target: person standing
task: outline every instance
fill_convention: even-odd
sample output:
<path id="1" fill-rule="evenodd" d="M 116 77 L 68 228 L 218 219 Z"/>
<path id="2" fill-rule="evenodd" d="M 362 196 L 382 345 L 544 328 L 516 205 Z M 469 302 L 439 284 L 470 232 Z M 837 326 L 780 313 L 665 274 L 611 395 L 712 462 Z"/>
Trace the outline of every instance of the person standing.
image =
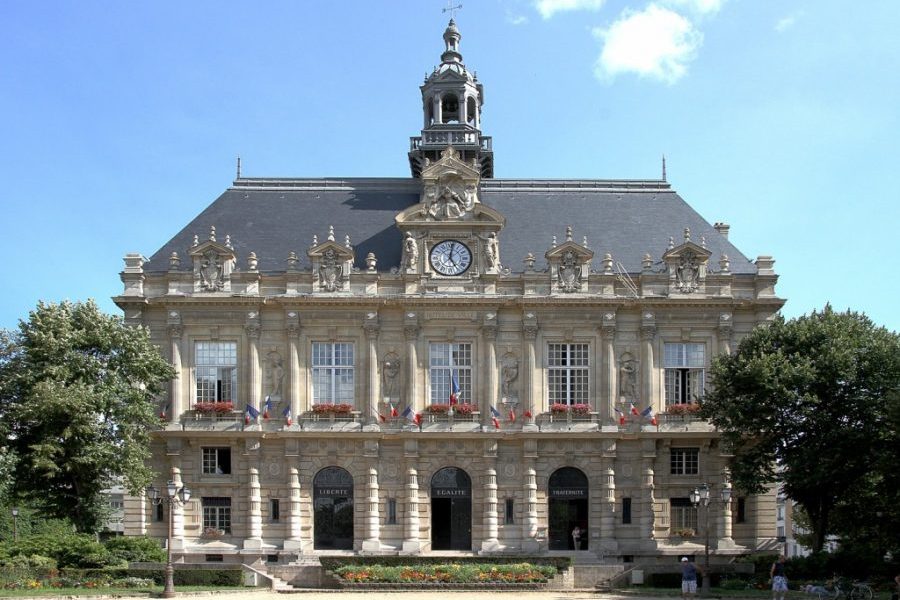
<path id="1" fill-rule="evenodd" d="M 580 527 L 576 525 L 572 531 L 571 535 L 573 540 L 573 550 L 579 550 L 581 546 L 581 531 Z"/>
<path id="2" fill-rule="evenodd" d="M 773 600 L 784 600 L 788 588 L 788 584 L 785 572 L 785 555 L 780 555 L 777 560 L 773 563 L 770 571 L 770 575 L 772 583 Z"/>
<path id="3" fill-rule="evenodd" d="M 682 599 L 687 600 L 691 599 L 697 594 L 697 576 L 698 570 L 705 576 L 701 568 L 700 569 L 686 557 L 682 557 L 681 561 L 682 573 Z"/>

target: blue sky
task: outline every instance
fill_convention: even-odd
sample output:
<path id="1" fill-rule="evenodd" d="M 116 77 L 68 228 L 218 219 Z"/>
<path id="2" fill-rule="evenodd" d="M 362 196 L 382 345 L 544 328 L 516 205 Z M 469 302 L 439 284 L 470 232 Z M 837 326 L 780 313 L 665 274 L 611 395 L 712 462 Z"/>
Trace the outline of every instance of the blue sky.
<path id="1" fill-rule="evenodd" d="M 483 130 L 494 139 L 496 177 L 659 178 L 661 154 L 667 155 L 669 182 L 706 220 L 729 222 L 732 241 L 749 257 L 774 255 L 787 317 L 825 305 L 864 311 L 878 323 L 900 331 L 895 249 L 900 212 L 900 35 L 900 1 L 874 0 L 858 3 L 823 0 L 467 0 L 457 16 L 465 61 L 485 85 Z M 20 1 L 3 2 L 0 83 L 2 205 L 0 327 L 12 327 L 40 300 L 96 298 L 107 311 L 117 310 L 108 298 L 120 292 L 121 257 L 129 251 L 150 255 L 231 184 L 239 154 L 245 176 L 407 176 L 407 139 L 422 127 L 418 84 L 439 60 L 446 17 L 442 0 L 308 2 Z"/>

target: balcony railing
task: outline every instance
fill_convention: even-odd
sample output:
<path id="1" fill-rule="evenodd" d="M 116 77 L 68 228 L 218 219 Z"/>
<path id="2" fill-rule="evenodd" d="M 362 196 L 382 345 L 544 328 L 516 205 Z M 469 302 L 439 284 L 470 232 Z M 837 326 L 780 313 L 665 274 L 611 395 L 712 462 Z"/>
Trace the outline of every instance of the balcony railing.
<path id="1" fill-rule="evenodd" d="M 456 147 L 477 147 L 484 152 L 492 152 L 492 137 L 481 136 L 477 131 L 469 131 L 452 130 L 450 131 L 429 131 L 423 132 L 423 136 L 415 137 L 410 137 L 410 151 L 425 149 L 442 149 L 449 145 Z"/>

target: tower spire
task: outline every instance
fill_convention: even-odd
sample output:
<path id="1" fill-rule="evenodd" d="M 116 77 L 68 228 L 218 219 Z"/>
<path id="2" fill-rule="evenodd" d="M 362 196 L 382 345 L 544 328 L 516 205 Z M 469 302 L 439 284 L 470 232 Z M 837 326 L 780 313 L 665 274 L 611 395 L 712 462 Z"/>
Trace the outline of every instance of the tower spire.
<path id="1" fill-rule="evenodd" d="M 666 164 L 666 159 L 664 153 L 662 156 L 662 181 L 667 181 Z"/>

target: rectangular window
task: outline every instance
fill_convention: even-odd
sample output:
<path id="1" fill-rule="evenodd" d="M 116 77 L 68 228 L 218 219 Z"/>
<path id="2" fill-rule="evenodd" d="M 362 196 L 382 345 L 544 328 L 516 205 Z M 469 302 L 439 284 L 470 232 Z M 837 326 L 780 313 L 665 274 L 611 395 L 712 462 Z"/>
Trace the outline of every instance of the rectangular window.
<path id="1" fill-rule="evenodd" d="M 210 448 L 202 448 L 202 473 L 207 474 L 226 475 L 231 474 L 231 448 L 212 447 Z"/>
<path id="2" fill-rule="evenodd" d="M 622 499 L 622 524 L 631 524 L 632 520 L 632 500 L 629 496 Z"/>
<path id="3" fill-rule="evenodd" d="M 280 499 L 269 499 L 269 514 L 271 522 L 280 522 Z"/>
<path id="4" fill-rule="evenodd" d="M 736 503 L 736 510 L 735 519 L 737 523 L 746 523 L 746 498 L 742 497 L 738 497 Z"/>
<path id="5" fill-rule="evenodd" d="M 505 524 L 514 524 L 514 498 L 507 498 L 505 502 Z"/>
<path id="6" fill-rule="evenodd" d="M 387 520 L 386 524 L 391 525 L 397 525 L 397 504 L 395 498 L 387 498 Z"/>
<path id="7" fill-rule="evenodd" d="M 220 554 L 205 554 L 205 562 L 217 562 L 219 563 L 224 562 L 224 555 Z"/>
<path id="8" fill-rule="evenodd" d="M 785 507 L 782 505 L 780 505 L 776 507 L 776 519 L 778 520 L 782 520 L 782 522 L 785 518 Z"/>
<path id="9" fill-rule="evenodd" d="M 589 404 L 589 344 L 564 344 L 550 343 L 548 347 L 548 399 L 551 404 Z"/>
<path id="10" fill-rule="evenodd" d="M 699 448 L 670 448 L 670 473 L 673 475 L 695 475 L 699 473 Z"/>
<path id="11" fill-rule="evenodd" d="M 214 530 L 221 531 L 225 533 L 231 533 L 231 497 L 202 497 L 201 501 L 203 522 L 203 526 L 204 530 Z"/>
<path id="12" fill-rule="evenodd" d="M 452 377 L 456 376 L 460 391 L 458 397 L 458 403 L 472 403 L 472 345 L 468 343 L 431 343 L 429 356 L 430 372 L 430 404 L 449 404 Z"/>
<path id="13" fill-rule="evenodd" d="M 702 394 L 705 384 L 706 348 L 705 343 L 664 343 L 665 394 L 666 405 L 695 403 Z"/>
<path id="14" fill-rule="evenodd" d="M 689 498 L 670 498 L 670 525 L 672 533 L 689 531 L 695 534 L 698 532 L 698 520 L 697 509 L 691 502 Z"/>
<path id="15" fill-rule="evenodd" d="M 234 402 L 237 388 L 237 342 L 196 342 L 195 350 L 196 402 Z"/>
<path id="16" fill-rule="evenodd" d="M 783 525 L 779 525 L 776 529 L 776 536 L 779 538 L 784 538 L 785 536 L 785 528 Z"/>
<path id="17" fill-rule="evenodd" d="M 312 347 L 312 372 L 313 404 L 354 404 L 354 345 L 350 343 L 335 343 L 313 342 Z"/>

